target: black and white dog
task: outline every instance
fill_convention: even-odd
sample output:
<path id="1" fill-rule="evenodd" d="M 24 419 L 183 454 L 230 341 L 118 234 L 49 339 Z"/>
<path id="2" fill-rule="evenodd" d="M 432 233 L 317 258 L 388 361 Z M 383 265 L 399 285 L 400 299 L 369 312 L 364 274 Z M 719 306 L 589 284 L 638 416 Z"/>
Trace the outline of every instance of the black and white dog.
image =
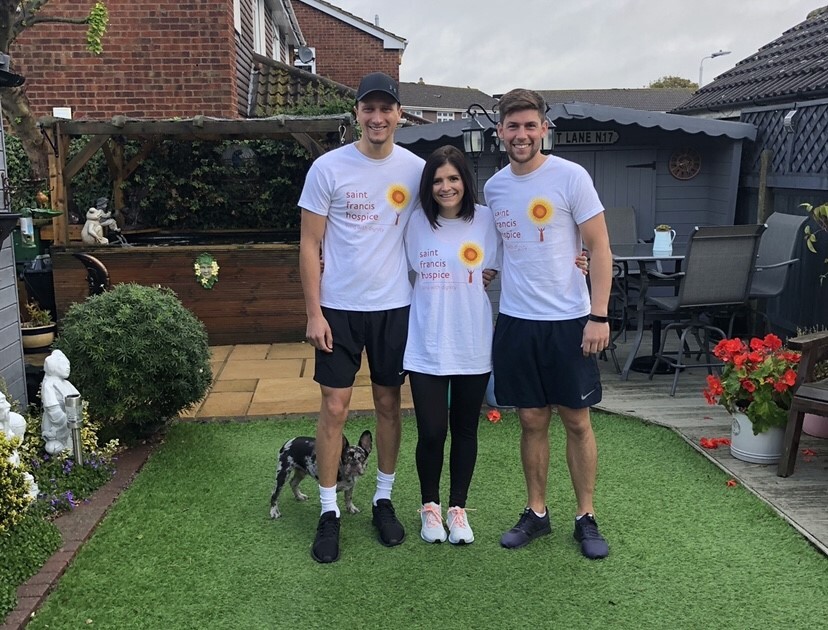
<path id="1" fill-rule="evenodd" d="M 298 489 L 299 484 L 305 476 L 309 475 L 318 481 L 318 476 L 315 446 L 315 439 L 310 437 L 296 437 L 287 441 L 279 451 L 276 473 L 275 488 L 272 494 L 270 514 L 271 518 L 276 519 L 282 516 L 278 506 L 278 498 L 292 470 L 294 472 L 289 484 L 297 500 L 302 501 L 307 500 L 307 496 Z M 337 478 L 337 492 L 344 491 L 347 512 L 352 514 L 360 512 L 352 500 L 354 487 L 357 479 L 364 474 L 368 456 L 372 449 L 372 434 L 367 430 L 362 433 L 357 446 L 351 446 L 343 434 L 343 446 Z"/>

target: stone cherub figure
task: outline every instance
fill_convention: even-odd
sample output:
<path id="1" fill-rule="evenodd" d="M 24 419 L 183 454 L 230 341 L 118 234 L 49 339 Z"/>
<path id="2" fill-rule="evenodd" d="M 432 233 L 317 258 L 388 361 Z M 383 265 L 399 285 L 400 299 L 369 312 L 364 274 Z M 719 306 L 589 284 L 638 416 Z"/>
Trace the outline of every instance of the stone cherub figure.
<path id="1" fill-rule="evenodd" d="M 107 197 L 102 197 L 97 199 L 95 206 L 89 208 L 86 214 L 86 221 L 81 233 L 81 238 L 84 244 L 91 245 L 104 245 L 109 244 L 109 240 L 105 235 L 105 228 L 110 230 L 120 236 L 120 230 L 115 219 L 112 216 L 111 212 L 107 212 L 108 202 Z"/>
<path id="2" fill-rule="evenodd" d="M 26 428 L 26 422 L 22 415 L 15 412 L 11 411 L 11 406 L 4 394 L 0 391 L 0 429 L 9 440 L 16 438 L 23 444 Z M 39 489 L 32 475 L 25 471 L 24 476 L 27 482 L 28 495 L 34 500 L 37 496 Z M 15 448 L 8 460 L 15 466 L 20 466 L 20 457 L 18 452 Z"/>
<path id="3" fill-rule="evenodd" d="M 45 443 L 45 449 L 51 456 L 66 450 L 72 451 L 73 447 L 72 435 L 67 423 L 67 418 L 65 406 L 65 398 L 70 395 L 79 395 L 78 390 L 67 380 L 70 374 L 70 363 L 64 352 L 55 349 L 44 361 L 44 370 L 45 374 L 41 387 L 41 399 L 43 411 L 42 420 L 42 433 Z"/>

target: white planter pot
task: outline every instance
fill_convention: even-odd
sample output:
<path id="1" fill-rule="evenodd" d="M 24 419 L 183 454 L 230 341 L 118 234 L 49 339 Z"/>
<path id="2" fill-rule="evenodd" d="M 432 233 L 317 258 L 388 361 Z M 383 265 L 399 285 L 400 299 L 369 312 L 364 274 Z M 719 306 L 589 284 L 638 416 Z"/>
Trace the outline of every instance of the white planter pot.
<path id="1" fill-rule="evenodd" d="M 781 427 L 773 427 L 757 435 L 753 434 L 753 425 L 746 415 L 741 413 L 733 413 L 730 453 L 737 459 L 751 463 L 764 464 L 773 464 L 778 462 L 782 454 L 785 430 Z"/>
<path id="2" fill-rule="evenodd" d="M 805 414 L 803 424 L 803 432 L 813 437 L 828 438 L 828 416 L 822 416 L 815 414 Z"/>

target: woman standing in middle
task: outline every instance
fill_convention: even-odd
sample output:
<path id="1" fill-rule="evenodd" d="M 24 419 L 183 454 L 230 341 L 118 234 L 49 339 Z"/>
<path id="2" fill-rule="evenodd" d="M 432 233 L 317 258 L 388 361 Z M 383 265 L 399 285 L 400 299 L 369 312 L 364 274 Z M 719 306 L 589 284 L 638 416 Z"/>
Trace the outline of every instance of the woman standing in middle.
<path id="1" fill-rule="evenodd" d="M 473 179 L 465 157 L 459 149 L 449 145 L 436 149 L 426 161 L 420 184 L 421 207 L 414 210 L 406 231 L 406 254 L 416 277 L 410 312 L 408 339 L 404 359 L 404 369 L 408 371 L 418 429 L 416 461 L 422 496 L 421 537 L 427 542 L 444 542 L 447 537 L 443 526 L 439 487 L 447 432 L 451 429 L 449 507 L 447 512 L 448 540 L 454 544 L 471 543 L 474 539 L 465 511 L 466 500 L 477 457 L 477 435 L 479 416 L 491 369 L 491 349 L 493 324 L 491 304 L 485 290 L 482 271 L 499 267 L 500 239 L 489 208 L 477 204 Z"/>

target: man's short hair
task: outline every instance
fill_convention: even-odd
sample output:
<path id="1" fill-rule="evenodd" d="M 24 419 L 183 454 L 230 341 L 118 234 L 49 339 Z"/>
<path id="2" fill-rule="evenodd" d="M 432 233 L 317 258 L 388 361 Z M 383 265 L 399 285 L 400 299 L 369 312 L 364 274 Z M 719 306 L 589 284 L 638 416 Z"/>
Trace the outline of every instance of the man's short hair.
<path id="1" fill-rule="evenodd" d="M 500 120 L 502 123 L 508 115 L 517 112 L 527 110 L 533 110 L 537 111 L 542 120 L 545 116 L 547 107 L 543 98 L 538 92 L 522 88 L 516 88 L 503 95 L 498 102 L 497 109 L 500 115 Z"/>

